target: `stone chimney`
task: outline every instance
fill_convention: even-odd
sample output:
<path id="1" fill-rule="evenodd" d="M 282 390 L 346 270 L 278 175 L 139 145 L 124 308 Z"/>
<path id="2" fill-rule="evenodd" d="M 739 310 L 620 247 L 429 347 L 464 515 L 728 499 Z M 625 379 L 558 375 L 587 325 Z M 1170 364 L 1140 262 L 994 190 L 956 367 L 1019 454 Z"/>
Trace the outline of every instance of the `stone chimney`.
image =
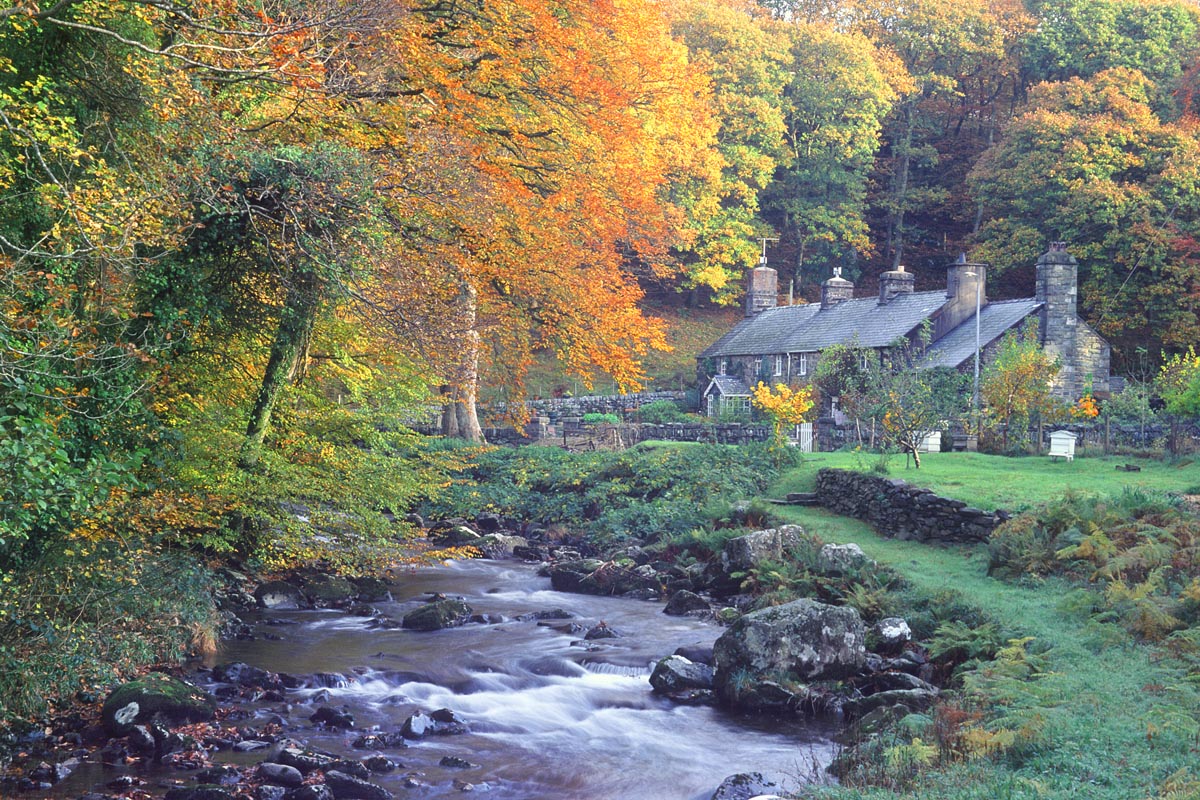
<path id="1" fill-rule="evenodd" d="M 956 261 L 947 267 L 947 302 L 939 311 L 934 320 L 933 337 L 935 341 L 948 333 L 964 321 L 972 318 L 978 305 L 981 309 L 987 307 L 986 281 L 987 263 L 967 262 L 966 255 L 962 253 Z"/>
<path id="2" fill-rule="evenodd" d="M 896 270 L 888 271 L 881 274 L 880 279 L 879 305 L 885 305 L 898 295 L 914 292 L 915 276 L 905 270 L 903 266 L 898 266 Z"/>
<path id="3" fill-rule="evenodd" d="M 854 285 L 849 281 L 841 277 L 841 267 L 835 267 L 833 276 L 822 284 L 821 301 L 821 310 L 825 310 L 845 301 L 853 298 Z"/>
<path id="4" fill-rule="evenodd" d="M 1048 251 L 1037 259 L 1035 297 L 1042 306 L 1039 312 L 1040 320 L 1040 338 L 1044 349 L 1047 354 L 1060 359 L 1061 369 L 1058 381 L 1070 390 L 1077 388 L 1074 362 L 1077 319 L 1077 280 L 1078 264 L 1076 259 L 1068 253 L 1064 242 L 1052 242 Z"/>
<path id="5" fill-rule="evenodd" d="M 766 266 L 765 258 L 759 261 L 759 266 L 750 271 L 748 275 L 745 309 L 745 317 L 753 317 L 765 309 L 777 307 L 778 301 L 778 275 L 776 270 Z"/>

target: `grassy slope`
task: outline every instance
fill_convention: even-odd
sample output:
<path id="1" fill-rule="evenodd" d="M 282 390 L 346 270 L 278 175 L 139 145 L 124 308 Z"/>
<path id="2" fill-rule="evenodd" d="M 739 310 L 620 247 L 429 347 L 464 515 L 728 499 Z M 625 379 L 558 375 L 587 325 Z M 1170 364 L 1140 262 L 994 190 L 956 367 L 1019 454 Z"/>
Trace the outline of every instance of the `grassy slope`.
<path id="1" fill-rule="evenodd" d="M 833 542 L 857 542 L 875 559 L 890 564 L 917 585 L 932 591 L 948 588 L 959 590 L 1011 626 L 1017 635 L 1037 637 L 1030 650 L 1048 647 L 1045 673 L 1019 687 L 1008 701 L 1008 710 L 1034 709 L 1046 719 L 1042 745 L 1020 763 L 977 761 L 925 776 L 910 796 L 926 798 L 1087 798 L 1122 800 L 1152 797 L 1167 778 L 1184 767 L 1200 773 L 1194 712 L 1200 702 L 1200 691 L 1185 681 L 1183 672 L 1159 658 L 1154 649 L 1137 645 L 1114 626 L 1092 624 L 1084 613 L 1068 607 L 1073 589 L 1057 581 L 1019 586 L 987 578 L 985 548 L 944 549 L 883 538 L 861 523 L 834 516 L 818 509 L 787 507 L 780 513 Z M 1019 479 L 1009 473 L 1010 460 L 966 454 L 948 454 L 930 460 L 930 466 L 942 460 L 941 472 L 921 470 L 922 483 L 941 489 L 940 482 L 953 475 L 949 492 L 969 503 L 988 506 L 992 497 L 1024 497 L 1031 505 L 1063 491 L 1063 482 L 1078 488 L 1099 488 L 1085 481 L 1059 481 L 1059 467 L 1036 468 L 1034 459 L 1015 460 L 1031 474 Z M 1150 469 L 1146 463 L 1142 473 L 1117 473 L 1136 485 L 1185 490 L 1195 485 L 1198 467 Z M 792 491 L 809 482 L 817 467 L 834 465 L 822 456 L 782 479 L 773 492 Z M 838 797 L 893 797 L 889 792 L 838 789 Z M 1098 460 L 1074 462 L 1080 472 L 1095 469 L 1098 479 L 1109 477 Z M 1169 475 L 1188 476 L 1171 485 Z"/>

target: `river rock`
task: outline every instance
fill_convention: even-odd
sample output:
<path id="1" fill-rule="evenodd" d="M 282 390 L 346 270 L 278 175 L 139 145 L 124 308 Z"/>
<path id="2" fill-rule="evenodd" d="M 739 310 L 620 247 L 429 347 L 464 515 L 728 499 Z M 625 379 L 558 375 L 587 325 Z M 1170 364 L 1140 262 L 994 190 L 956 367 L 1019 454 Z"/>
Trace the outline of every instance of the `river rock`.
<path id="1" fill-rule="evenodd" d="M 324 784 L 309 784 L 292 790 L 286 795 L 286 800 L 336 800 L 333 792 L 330 787 Z"/>
<path id="2" fill-rule="evenodd" d="M 679 655 L 672 655 L 658 661 L 650 678 L 650 682 L 655 692 L 669 694 L 694 689 L 707 690 L 713 687 L 713 669 L 708 665 L 693 662 Z"/>
<path id="3" fill-rule="evenodd" d="M 851 608 L 831 606 L 808 599 L 800 599 L 786 604 L 760 610 L 740 617 L 715 643 L 713 661 L 715 671 L 714 686 L 719 696 L 728 704 L 748 708 L 761 708 L 766 698 L 753 688 L 760 683 L 783 684 L 845 678 L 857 673 L 866 659 L 864 626 L 858 612 Z"/>
<path id="4" fill-rule="evenodd" d="M 393 796 L 389 791 L 377 785 L 337 770 L 332 770 L 325 774 L 326 785 L 332 790 L 335 800 L 390 800 Z"/>
<path id="5" fill-rule="evenodd" d="M 355 725 L 354 717 L 345 709 L 335 709 L 328 706 L 321 706 L 309 717 L 310 721 L 323 725 L 329 728 L 352 729 Z"/>
<path id="6" fill-rule="evenodd" d="M 193 787 L 179 787 L 168 790 L 164 796 L 164 800 L 236 800 L 235 795 L 223 787 L 207 785 L 200 785 Z"/>
<path id="7" fill-rule="evenodd" d="M 362 576 L 349 579 L 357 592 L 356 599 L 361 602 L 366 603 L 391 602 L 393 598 L 387 583 L 378 577 L 368 576 Z"/>
<path id="8" fill-rule="evenodd" d="M 696 593 L 686 590 L 680 590 L 672 594 L 664 610 L 666 615 L 682 616 L 691 612 L 708 611 L 710 607 L 708 601 Z"/>
<path id="9" fill-rule="evenodd" d="M 938 695 L 937 690 L 917 689 L 899 689 L 880 692 L 869 696 L 848 701 L 844 704 L 843 709 L 848 716 L 862 717 L 877 709 L 892 706 L 901 706 L 909 713 L 919 713 L 928 709 L 936 702 Z"/>
<path id="10" fill-rule="evenodd" d="M 818 569 L 822 572 L 828 574 L 846 574 L 851 573 L 869 564 L 873 563 L 855 542 L 842 545 L 836 544 L 827 544 L 823 546 L 818 555 Z"/>
<path id="11" fill-rule="evenodd" d="M 439 765 L 444 767 L 466 769 L 479 766 L 457 756 L 446 756 L 439 760 Z"/>
<path id="12" fill-rule="evenodd" d="M 321 608 L 338 608 L 348 605 L 357 598 L 358 591 L 348 580 L 339 576 L 319 573 L 309 577 L 303 582 L 302 589 L 314 607 Z"/>
<path id="13" fill-rule="evenodd" d="M 478 549 L 488 559 L 505 559 L 513 557 L 516 548 L 524 548 L 528 546 L 528 542 L 524 537 L 494 533 L 482 537 L 472 545 Z"/>
<path id="14" fill-rule="evenodd" d="M 570 592 L 583 592 L 583 582 L 605 563 L 597 559 L 565 560 L 552 565 L 549 570 L 552 587 L 555 591 Z"/>
<path id="15" fill-rule="evenodd" d="M 473 612 L 470 606 L 461 599 L 443 599 L 428 603 L 410 612 L 404 616 L 402 623 L 404 628 L 421 631 L 433 631 L 463 625 L 469 620 Z"/>
<path id="16" fill-rule="evenodd" d="M 399 732 L 381 732 L 365 734 L 356 739 L 351 746 L 357 749 L 395 749 L 407 747 L 403 734 Z"/>
<path id="17" fill-rule="evenodd" d="M 318 770 L 323 769 L 336 760 L 333 756 L 312 751 L 289 747 L 281 748 L 276 762 L 297 768 L 303 775 L 307 775 Z"/>
<path id="18" fill-rule="evenodd" d="M 263 782 L 275 785 L 291 788 L 299 787 L 303 782 L 303 774 L 296 768 L 289 765 L 272 762 L 263 762 L 258 765 L 258 776 Z"/>
<path id="19" fill-rule="evenodd" d="M 475 516 L 474 526 L 481 534 L 492 534 L 497 533 L 505 527 L 503 520 L 500 515 L 493 512 L 482 512 Z"/>
<path id="20" fill-rule="evenodd" d="M 437 545 L 443 547 L 452 547 L 476 544 L 481 537 L 479 533 L 468 525 L 466 521 L 460 518 L 456 518 L 435 523 L 428 533 L 428 538 Z"/>
<path id="21" fill-rule="evenodd" d="M 771 794 L 771 790 L 778 788 L 777 784 L 768 780 L 760 773 L 741 773 L 727 777 L 713 794 L 711 800 L 750 800 L 758 795 Z"/>
<path id="22" fill-rule="evenodd" d="M 363 764 L 371 773 L 389 773 L 394 771 L 402 765 L 383 755 L 374 755 L 363 759 Z"/>
<path id="23" fill-rule="evenodd" d="M 904 619 L 897 617 L 890 617 L 878 621 L 871 629 L 869 638 L 872 644 L 873 649 L 883 654 L 896 653 L 912 640 L 912 632 L 910 627 Z"/>
<path id="24" fill-rule="evenodd" d="M 102 708 L 102 722 L 110 734 L 120 736 L 127 734 L 135 723 L 148 721 L 157 716 L 163 718 L 169 724 L 182 724 L 209 720 L 213 718 L 217 705 L 215 699 L 206 692 L 190 684 L 162 673 L 152 672 L 139 679 L 122 685 L 111 692 Z"/>
<path id="25" fill-rule="evenodd" d="M 419 739 L 432 732 L 435 724 L 434 720 L 422 711 L 418 710 L 408 717 L 402 727 L 401 734 L 408 739 Z"/>
<path id="26" fill-rule="evenodd" d="M 230 765 L 220 765 L 199 771 L 194 778 L 198 783 L 229 787 L 238 785 L 243 778 L 239 769 Z"/>
<path id="27" fill-rule="evenodd" d="M 293 584 L 283 581 L 268 581 L 258 586 L 253 593 L 259 605 L 264 608 L 276 610 L 298 609 L 307 607 L 307 600 L 303 592 Z"/>
<path id="28" fill-rule="evenodd" d="M 240 662 L 230 662 L 230 663 L 214 666 L 212 673 L 213 679 L 220 682 L 225 682 L 245 687 L 276 688 L 283 688 L 283 683 L 279 676 L 266 670 Z"/>
<path id="29" fill-rule="evenodd" d="M 621 634 L 602 620 L 601 622 L 589 629 L 583 638 L 588 641 L 604 639 L 619 638 Z"/>
<path id="30" fill-rule="evenodd" d="M 254 796 L 256 800 L 285 800 L 289 790 L 287 787 L 270 784 L 260 784 L 255 790 Z"/>

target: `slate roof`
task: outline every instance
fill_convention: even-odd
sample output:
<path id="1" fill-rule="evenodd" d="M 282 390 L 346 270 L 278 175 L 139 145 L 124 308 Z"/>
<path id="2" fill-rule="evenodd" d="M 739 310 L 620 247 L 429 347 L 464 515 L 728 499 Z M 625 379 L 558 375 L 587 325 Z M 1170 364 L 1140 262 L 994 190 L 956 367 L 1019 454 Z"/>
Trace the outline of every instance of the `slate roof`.
<path id="1" fill-rule="evenodd" d="M 956 368 L 974 358 L 975 348 L 975 316 L 972 316 L 927 348 L 924 358 L 918 363 L 922 368 L 947 367 Z M 979 343 L 982 348 L 1016 326 L 1040 308 L 1041 304 L 1032 298 L 1015 300 L 990 302 L 981 310 Z"/>
<path id="2" fill-rule="evenodd" d="M 822 312 L 819 302 L 766 309 L 755 316 L 743 320 L 716 342 L 700 354 L 700 358 L 820 351 L 834 344 L 855 342 L 860 347 L 883 347 L 910 332 L 948 301 L 944 291 L 900 294 L 884 305 L 879 305 L 877 297 L 846 300 Z"/>
<path id="3" fill-rule="evenodd" d="M 749 396 L 751 391 L 748 385 L 740 379 L 729 375 L 718 375 L 713 377 L 710 386 L 714 384 L 723 396 Z M 705 394 L 708 393 L 706 388 Z"/>

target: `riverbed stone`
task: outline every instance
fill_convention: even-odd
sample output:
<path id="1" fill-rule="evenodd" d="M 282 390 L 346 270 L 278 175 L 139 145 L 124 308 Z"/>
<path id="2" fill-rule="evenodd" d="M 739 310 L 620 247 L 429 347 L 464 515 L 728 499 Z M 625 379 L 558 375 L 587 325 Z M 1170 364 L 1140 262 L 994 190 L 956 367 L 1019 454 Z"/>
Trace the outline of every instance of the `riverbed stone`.
<path id="1" fill-rule="evenodd" d="M 368 603 L 389 602 L 394 600 L 387 583 L 383 579 L 372 576 L 360 576 L 349 579 L 357 592 L 356 599 L 361 602 Z"/>
<path id="2" fill-rule="evenodd" d="M 655 692 L 669 694 L 695 689 L 706 690 L 713 687 L 713 669 L 706 664 L 696 663 L 678 655 L 671 655 L 657 662 L 649 680 Z"/>
<path id="3" fill-rule="evenodd" d="M 403 628 L 421 631 L 431 631 L 460 626 L 468 622 L 474 610 L 462 599 L 453 599 L 447 598 L 428 603 L 406 614 L 402 621 Z"/>
<path id="4" fill-rule="evenodd" d="M 354 728 L 355 724 L 353 716 L 346 709 L 336 709 L 329 706 L 321 706 L 310 717 L 310 721 L 323 725 L 329 728 L 348 729 Z"/>
<path id="5" fill-rule="evenodd" d="M 865 716 L 876 709 L 894 706 L 901 706 L 909 713 L 920 713 L 931 707 L 939 696 L 937 690 L 921 689 L 898 689 L 880 692 L 869 696 L 848 701 L 844 704 L 843 709 L 848 716 L 857 717 Z"/>
<path id="6" fill-rule="evenodd" d="M 309 784 L 289 791 L 284 800 L 335 800 L 335 796 L 330 787 L 324 784 Z"/>
<path id="7" fill-rule="evenodd" d="M 281 749 L 276 759 L 278 763 L 294 767 L 304 775 L 308 775 L 318 770 L 323 769 L 337 759 L 328 755 L 298 748 L 285 747 Z"/>
<path id="8" fill-rule="evenodd" d="M 497 533 L 492 533 L 482 537 L 472 544 L 488 559 L 503 559 L 512 558 L 516 549 L 528 547 L 528 542 L 524 537 Z"/>
<path id="9" fill-rule="evenodd" d="M 393 797 L 392 793 L 382 787 L 367 781 L 337 770 L 332 770 L 325 774 L 326 785 L 330 788 L 333 793 L 335 800 L 389 800 Z"/>
<path id="10" fill-rule="evenodd" d="M 444 767 L 461 769 L 476 768 L 478 765 L 472 763 L 460 757 L 454 756 L 445 756 L 439 760 L 439 765 Z"/>
<path id="11" fill-rule="evenodd" d="M 303 591 L 313 605 L 318 608 L 336 608 L 348 605 L 357 598 L 358 591 L 348 580 L 340 576 L 318 573 L 305 579 L 302 586 Z"/>
<path id="12" fill-rule="evenodd" d="M 673 592 L 664 610 L 665 615 L 682 616 L 694 612 L 703 612 L 708 611 L 710 607 L 708 601 L 694 592 L 684 589 Z"/>
<path id="13" fill-rule="evenodd" d="M 750 710 L 764 707 L 760 704 L 767 698 L 755 686 L 764 682 L 783 686 L 850 677 L 859 671 L 865 660 L 865 633 L 861 618 L 856 610 L 846 607 L 835 607 L 808 599 L 800 599 L 786 604 L 756 611 L 739 618 L 715 643 L 713 663 L 715 669 L 714 688 L 725 703 Z"/>
<path id="14" fill-rule="evenodd" d="M 188 683 L 162 673 L 152 672 L 137 680 L 121 685 L 111 692 L 102 708 L 102 721 L 109 734 L 120 736 L 127 734 L 136 723 L 149 721 L 157 716 L 172 724 L 181 724 L 211 720 L 217 708 L 216 700 L 208 693 Z"/>
<path id="15" fill-rule="evenodd" d="M 437 545 L 443 547 L 451 547 L 473 545 L 477 543 L 482 536 L 464 520 L 460 518 L 448 520 L 436 523 L 428 532 L 428 538 Z"/>
<path id="16" fill-rule="evenodd" d="M 605 622 L 601 622 L 589 629 L 584 636 L 585 640 L 589 641 L 605 639 L 619 638 L 621 634 Z"/>
<path id="17" fill-rule="evenodd" d="M 713 794 L 711 800 L 747 800 L 765 794 L 770 795 L 774 789 L 779 788 L 777 784 L 767 779 L 761 773 L 755 772 L 753 773 L 740 773 L 727 777 Z"/>
<path id="18" fill-rule="evenodd" d="M 254 591 L 253 595 L 261 607 L 274 610 L 287 610 L 298 609 L 307 607 L 308 603 L 304 594 L 297 586 L 285 581 L 269 581 L 259 585 Z"/>
<path id="19" fill-rule="evenodd" d="M 419 739 L 432 732 L 435 722 L 433 719 L 422 711 L 418 710 L 408 717 L 404 723 L 401 732 L 404 737 L 408 739 Z"/>
<path id="20" fill-rule="evenodd" d="M 164 796 L 164 800 L 236 800 L 235 796 L 228 789 L 213 785 L 199 785 L 192 787 L 179 787 L 168 790 Z"/>
<path id="21" fill-rule="evenodd" d="M 212 676 L 214 680 L 246 687 L 275 688 L 282 688 L 283 684 L 279 676 L 266 670 L 241 662 L 232 662 L 218 665 L 213 668 Z"/>
<path id="22" fill-rule="evenodd" d="M 291 788 L 300 787 L 303 782 L 303 774 L 296 768 L 289 765 L 272 762 L 263 762 L 258 765 L 258 777 L 266 783 Z"/>

